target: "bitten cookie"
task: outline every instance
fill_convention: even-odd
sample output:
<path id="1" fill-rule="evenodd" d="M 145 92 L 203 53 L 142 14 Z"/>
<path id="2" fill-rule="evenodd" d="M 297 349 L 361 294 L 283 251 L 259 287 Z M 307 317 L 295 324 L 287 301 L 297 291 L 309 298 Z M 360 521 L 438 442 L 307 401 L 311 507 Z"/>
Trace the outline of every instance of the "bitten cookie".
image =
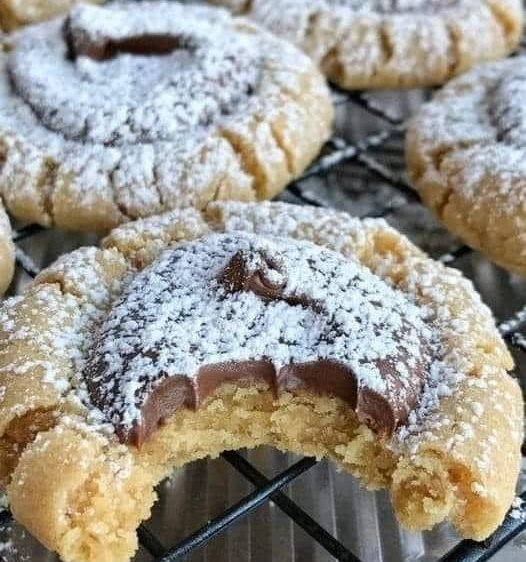
<path id="1" fill-rule="evenodd" d="M 51 18 L 64 12 L 75 3 L 80 2 L 101 3 L 102 0 L 2 0 L 0 3 L 0 30 L 9 31 L 21 26 L 38 22 Z"/>
<path id="2" fill-rule="evenodd" d="M 72 9 L 68 17 L 23 29 L 10 37 L 8 49 L 0 56 L 0 189 L 8 209 L 15 217 L 47 226 L 54 224 L 68 229 L 105 231 L 127 220 L 185 206 L 201 208 L 215 199 L 255 200 L 273 197 L 315 157 L 331 131 L 332 107 L 325 80 L 310 60 L 291 45 L 216 7 L 182 5 L 174 2 L 128 2 L 99 7 L 80 4 Z"/>
<path id="3" fill-rule="evenodd" d="M 312 57 L 331 81 L 343 88 L 350 89 L 375 88 L 406 88 L 442 84 L 452 77 L 483 61 L 497 59 L 511 52 L 517 45 L 522 31 L 523 9 L 521 0 L 266 0 L 213 0 L 213 3 L 227 6 L 237 13 L 243 13 L 300 47 Z"/>
<path id="4" fill-rule="evenodd" d="M 519 468 L 523 413 L 522 398 L 517 382 L 508 375 L 513 363 L 490 314 L 471 284 L 458 272 L 433 261 L 381 220 L 357 220 L 339 212 L 274 203 L 212 203 L 203 214 L 196 210 L 177 211 L 122 226 L 105 239 L 101 248 L 84 248 L 63 257 L 39 275 L 22 296 L 7 301 L 0 314 L 0 476 L 15 517 L 66 562 L 126 562 L 137 547 L 136 528 L 149 514 L 156 484 L 182 464 L 227 450 L 269 444 L 285 451 L 328 458 L 361 479 L 368 488 L 389 488 L 397 518 L 408 529 L 425 529 L 448 519 L 463 536 L 482 540 L 501 522 L 513 498 Z"/>
<path id="5" fill-rule="evenodd" d="M 0 295 L 3 294 L 10 284 L 14 271 L 14 259 L 15 255 L 10 223 L 10 222 L 0 201 Z"/>
<path id="6" fill-rule="evenodd" d="M 446 225 L 451 231 L 465 240 L 467 244 L 486 253 L 495 262 L 512 271 L 526 276 L 526 118 L 524 96 L 526 92 L 526 58 L 517 58 L 482 66 L 448 84 L 411 122 L 407 138 L 407 160 L 409 173 L 416 188 L 424 201 Z"/>

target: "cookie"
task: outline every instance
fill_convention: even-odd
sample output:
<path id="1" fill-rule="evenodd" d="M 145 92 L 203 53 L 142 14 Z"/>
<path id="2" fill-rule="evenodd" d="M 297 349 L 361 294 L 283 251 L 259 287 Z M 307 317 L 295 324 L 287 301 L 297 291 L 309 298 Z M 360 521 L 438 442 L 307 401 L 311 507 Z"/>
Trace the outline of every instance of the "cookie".
<path id="1" fill-rule="evenodd" d="M 12 239 L 10 222 L 0 201 L 0 295 L 3 294 L 10 284 L 14 271 L 14 258 L 15 254 Z"/>
<path id="2" fill-rule="evenodd" d="M 9 49 L 0 56 L 0 152 L 1 156 L 0 191 L 10 212 L 18 219 L 76 230 L 105 231 L 127 220 L 189 205 L 199 208 L 216 199 L 256 200 L 273 197 L 309 164 L 330 134 L 333 110 L 327 86 L 312 62 L 294 47 L 219 8 L 186 5 L 170 2 L 115 3 L 105 7 L 78 5 L 64 18 L 29 27 L 11 36 Z"/>
<path id="3" fill-rule="evenodd" d="M 9 31 L 21 26 L 38 22 L 51 18 L 64 12 L 75 3 L 79 1 L 94 3 L 100 3 L 100 0 L 3 0 L 0 3 L 0 30 Z"/>
<path id="4" fill-rule="evenodd" d="M 458 272 L 432 260 L 381 220 L 359 220 L 335 211 L 273 203 L 215 202 L 204 211 L 180 210 L 121 226 L 104 240 L 101 248 L 87 247 L 64 256 L 35 279 L 22 295 L 6 302 L 0 312 L 0 469 L 0 476 L 14 516 L 47 547 L 58 552 L 65 562 L 126 562 L 137 548 L 136 529 L 155 501 L 154 487 L 176 467 L 222 451 L 267 444 L 303 455 L 329 458 L 373 489 L 389 488 L 397 518 L 407 529 L 425 529 L 449 519 L 463 536 L 482 540 L 498 526 L 511 502 L 519 469 L 523 411 L 520 387 L 507 373 L 514 364 L 490 314 L 471 284 Z M 61 466 L 61 478 L 57 480 L 55 466 Z"/>
<path id="5" fill-rule="evenodd" d="M 523 9 L 521 0 L 308 0 L 213 0 L 213 3 L 227 6 L 235 12 L 246 14 L 278 35 L 291 41 L 308 53 L 332 82 L 345 89 L 382 88 L 409 88 L 442 84 L 452 77 L 483 61 L 497 59 L 511 52 L 518 44 L 522 32 Z"/>
<path id="6" fill-rule="evenodd" d="M 424 201 L 452 232 L 462 238 L 467 244 L 485 253 L 498 264 L 516 273 L 526 275 L 526 166 L 524 160 L 524 148 L 526 144 L 526 120 L 523 101 L 526 85 L 525 58 L 516 58 L 482 66 L 448 84 L 413 120 L 409 127 L 407 138 L 407 164 L 412 181 Z"/>

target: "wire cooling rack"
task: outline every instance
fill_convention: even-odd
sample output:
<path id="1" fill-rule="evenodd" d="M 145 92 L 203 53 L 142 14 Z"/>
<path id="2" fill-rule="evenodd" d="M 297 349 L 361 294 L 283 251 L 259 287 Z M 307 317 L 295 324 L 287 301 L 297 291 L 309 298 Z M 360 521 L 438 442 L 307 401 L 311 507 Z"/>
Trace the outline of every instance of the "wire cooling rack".
<path id="1" fill-rule="evenodd" d="M 317 161 L 284 192 L 282 199 L 303 204 L 339 207 L 363 217 L 383 217 L 410 236 L 434 257 L 460 269 L 473 280 L 498 317 L 500 331 L 517 359 L 517 375 L 525 388 L 526 342 L 526 283 L 491 264 L 482 256 L 448 235 L 422 207 L 417 196 L 405 179 L 403 160 L 403 139 L 406 117 L 429 96 L 429 92 L 395 93 L 349 93 L 333 89 L 333 96 L 337 110 L 336 131 Z M 362 548 L 355 552 L 342 533 L 331 532 L 288 495 L 288 487 L 313 469 L 318 463 L 310 458 L 301 458 L 269 478 L 242 454 L 235 452 L 224 452 L 221 459 L 253 487 L 252 491 L 208 521 L 204 518 L 201 525 L 170 546 L 155 532 L 154 525 L 144 524 L 139 529 L 141 552 L 137 559 L 164 562 L 195 558 L 194 553 L 207 542 L 230 529 L 232 525 L 266 503 L 279 510 L 305 533 L 311 543 L 301 552 L 287 552 L 287 545 L 261 559 L 268 560 L 307 560 L 310 552 L 317 551 L 316 560 L 335 560 L 351 562 L 369 562 L 403 560 L 454 562 L 480 562 L 497 556 L 499 560 L 526 560 L 526 551 L 512 553 L 502 559 L 506 545 L 526 530 L 526 517 L 517 516 L 517 510 L 511 511 L 494 535 L 482 543 L 464 540 L 433 550 L 425 548 L 399 549 L 391 554 L 384 544 L 381 554 L 370 554 L 378 551 Z M 18 293 L 27 282 L 59 255 L 93 239 L 46 230 L 36 225 L 29 225 L 17 229 L 14 237 L 17 249 L 17 271 L 12 292 Z M 13 533 L 31 540 L 13 522 L 10 513 L 6 511 L 0 517 L 0 537 L 9 537 L 0 551 L 0 560 L 7 562 L 41 562 L 53 559 L 41 549 L 24 550 L 19 544 L 12 549 Z M 216 549 L 206 560 L 251 560 L 250 554 L 238 555 Z M 164 515 L 165 525 L 170 525 L 187 505 L 175 505 Z M 360 506 L 354 506 L 358 518 L 369 517 L 370 513 L 360 513 Z M 375 513 L 376 525 L 382 525 L 382 514 Z M 518 496 L 526 502 L 526 484 Z"/>

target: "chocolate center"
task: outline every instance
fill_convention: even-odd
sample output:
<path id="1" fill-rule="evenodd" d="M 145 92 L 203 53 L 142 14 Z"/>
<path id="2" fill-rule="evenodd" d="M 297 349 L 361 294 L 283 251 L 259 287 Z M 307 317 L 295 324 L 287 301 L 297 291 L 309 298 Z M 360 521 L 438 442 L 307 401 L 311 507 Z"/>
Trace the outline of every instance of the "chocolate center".
<path id="1" fill-rule="evenodd" d="M 423 312 L 364 268 L 338 254 L 307 243 L 237 233 L 212 235 L 167 251 L 159 260 L 136 277 L 112 310 L 96 336 L 84 374 L 92 400 L 113 424 L 122 440 L 140 446 L 179 407 L 198 408 L 222 383 L 251 384 L 262 382 L 276 393 L 304 388 L 343 399 L 355 410 L 359 419 L 381 435 L 389 436 L 404 422 L 420 396 L 428 363 L 431 331 L 422 318 Z"/>
<path id="2" fill-rule="evenodd" d="M 85 56 L 98 61 L 107 60 L 124 53 L 147 56 L 156 56 L 169 54 L 178 49 L 187 49 L 188 46 L 182 38 L 174 35 L 153 33 L 124 37 L 116 39 L 102 36 L 93 37 L 72 25 L 71 17 L 67 17 L 63 29 L 64 39 L 68 47 L 69 58 L 74 59 L 80 56 Z"/>
<path id="3" fill-rule="evenodd" d="M 220 280 L 228 291 L 232 292 L 241 291 L 249 291 L 267 300 L 276 300 L 282 298 L 285 281 L 283 274 L 278 263 L 264 252 L 257 252 L 250 254 L 241 252 L 237 252 L 232 258 L 226 266 L 220 277 Z"/>
<path id="4" fill-rule="evenodd" d="M 218 125 L 223 118 L 241 110 L 257 89 L 262 69 L 262 57 L 256 41 L 250 36 L 236 30 L 228 14 L 213 8 L 164 2 L 112 3 L 103 7 L 80 4 L 73 8 L 64 22 L 54 21 L 21 30 L 7 61 L 13 89 L 46 128 L 72 141 L 115 147 L 119 146 L 168 142 L 175 144 L 177 150 L 184 148 L 193 138 L 205 135 L 210 127 Z"/>

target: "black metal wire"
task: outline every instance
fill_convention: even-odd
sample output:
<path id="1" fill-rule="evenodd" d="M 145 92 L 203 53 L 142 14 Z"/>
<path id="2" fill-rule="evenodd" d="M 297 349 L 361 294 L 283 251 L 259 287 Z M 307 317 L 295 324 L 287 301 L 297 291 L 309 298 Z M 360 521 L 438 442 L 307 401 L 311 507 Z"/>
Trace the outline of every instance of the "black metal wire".
<path id="1" fill-rule="evenodd" d="M 140 544 L 153 556 L 157 558 L 163 557 L 166 552 L 166 548 L 152 532 L 148 528 L 145 524 L 141 524 L 138 530 L 138 536 Z"/>
<path id="2" fill-rule="evenodd" d="M 303 459 L 272 479 L 268 479 L 238 453 L 226 452 L 222 457 L 255 486 L 256 490 L 167 551 L 165 547 L 146 525 L 141 525 L 138 532 L 141 545 L 159 562 L 172 562 L 186 556 L 195 548 L 200 546 L 266 501 L 271 500 L 297 524 L 337 560 L 347 562 L 361 562 L 348 549 L 280 490 L 314 466 L 316 462 L 309 458 Z M 304 192 L 305 181 L 315 177 L 324 177 L 338 166 L 351 161 L 360 166 L 368 175 L 392 187 L 399 197 L 382 205 L 366 216 L 381 217 L 397 212 L 407 204 L 419 201 L 418 197 L 403 178 L 375 158 L 374 150 L 382 147 L 390 138 L 404 133 L 404 124 L 400 119 L 389 114 L 380 105 L 369 100 L 365 94 L 344 92 L 335 88 L 334 97 L 336 104 L 350 103 L 356 105 L 383 124 L 380 130 L 353 144 L 339 138 L 334 138 L 329 141 L 322 156 L 302 175 L 288 187 L 289 194 L 302 203 L 319 206 L 325 205 Z M 509 513 L 503 524 L 490 540 L 480 543 L 465 540 L 458 543 L 440 562 L 482 562 L 487 560 L 522 531 L 526 529 L 526 521 L 514 519 Z M 501 332 L 509 344 L 526 353 L 526 343 L 519 330 L 526 324 L 526 314 L 517 314 L 501 325 Z M 21 248 L 17 244 L 17 264 L 27 275 L 34 277 L 38 272 Z M 39 233 L 44 229 L 37 225 L 29 225 L 15 231 L 14 242 L 18 243 Z M 440 258 L 442 262 L 454 265 L 456 261 L 474 250 L 466 246 L 461 246 Z M 5 512 L 0 518 L 0 526 L 10 519 L 10 512 Z M 521 496 L 526 500 L 526 492 Z"/>
<path id="3" fill-rule="evenodd" d="M 360 560 L 355 556 L 334 537 L 303 510 L 298 506 L 286 495 L 279 491 L 274 493 L 269 498 L 299 526 L 311 536 L 315 536 L 318 543 L 330 554 L 336 559 L 340 561 L 351 562 L 360 562 Z M 270 481 L 256 469 L 249 462 L 236 452 L 230 451 L 222 454 L 223 458 L 255 485 L 260 487 L 265 485 Z"/>
<path id="4" fill-rule="evenodd" d="M 300 476 L 316 464 L 316 460 L 311 458 L 304 458 L 294 464 L 286 470 L 263 485 L 234 505 L 226 510 L 218 517 L 212 520 L 198 530 L 187 537 L 156 562 L 174 562 L 189 554 L 190 551 L 206 542 L 230 525 L 266 501 L 276 492 Z"/>
<path id="5" fill-rule="evenodd" d="M 512 512 L 510 511 L 502 524 L 496 532 L 489 538 L 481 542 L 477 542 L 470 540 L 463 540 L 448 553 L 439 560 L 439 562 L 483 562 L 488 560 L 499 551 L 512 539 L 522 532 L 526 530 L 526 518 L 517 518 L 512 516 Z M 520 497 L 526 502 L 526 491 Z"/>

